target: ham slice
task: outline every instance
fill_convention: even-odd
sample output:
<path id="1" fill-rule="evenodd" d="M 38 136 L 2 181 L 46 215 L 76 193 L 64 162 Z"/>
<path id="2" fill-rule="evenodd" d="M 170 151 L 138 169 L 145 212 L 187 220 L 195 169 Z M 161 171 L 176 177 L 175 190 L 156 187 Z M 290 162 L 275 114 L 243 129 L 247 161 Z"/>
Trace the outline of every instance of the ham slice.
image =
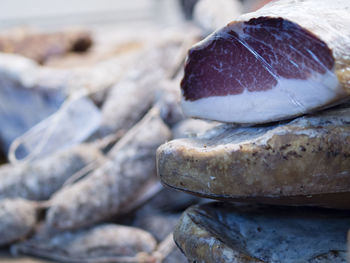
<path id="1" fill-rule="evenodd" d="M 185 67 L 185 74 L 181 83 L 182 95 L 182 106 L 185 114 L 192 117 L 228 122 L 249 124 L 256 123 L 264 123 L 286 119 L 307 113 L 339 103 L 347 99 L 350 94 L 350 1 L 334 0 L 285 0 L 272 2 L 256 12 L 242 15 L 239 19 L 218 30 L 190 49 Z"/>

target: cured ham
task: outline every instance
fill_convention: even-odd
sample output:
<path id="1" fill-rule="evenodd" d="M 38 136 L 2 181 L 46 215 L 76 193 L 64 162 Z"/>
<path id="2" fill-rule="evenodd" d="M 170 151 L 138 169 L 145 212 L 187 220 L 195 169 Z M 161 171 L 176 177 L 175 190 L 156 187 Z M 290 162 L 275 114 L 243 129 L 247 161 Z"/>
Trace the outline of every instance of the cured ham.
<path id="1" fill-rule="evenodd" d="M 347 99 L 350 93 L 350 1 L 332 0 L 284 0 L 272 2 L 256 12 L 242 15 L 239 19 L 218 30 L 190 49 L 185 67 L 185 74 L 181 83 L 182 95 L 182 106 L 185 114 L 193 117 L 235 123 L 264 123 L 286 119 L 307 113 L 339 103 Z"/>

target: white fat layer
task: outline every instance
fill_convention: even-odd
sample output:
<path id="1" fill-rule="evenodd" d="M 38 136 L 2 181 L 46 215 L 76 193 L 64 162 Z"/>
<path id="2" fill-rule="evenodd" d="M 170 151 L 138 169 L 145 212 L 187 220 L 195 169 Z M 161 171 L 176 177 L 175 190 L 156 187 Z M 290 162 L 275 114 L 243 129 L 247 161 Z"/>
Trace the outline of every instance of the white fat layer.
<path id="1" fill-rule="evenodd" d="M 246 90 L 242 93 L 237 95 L 215 96 L 200 99 L 193 101 L 189 101 L 182 99 L 182 108 L 185 115 L 192 117 L 225 122 L 238 123 L 261 123 L 286 119 L 295 116 L 307 113 L 319 107 L 323 107 L 337 99 L 345 96 L 336 76 L 333 72 L 328 71 L 324 74 L 314 73 L 308 80 L 279 78 L 276 86 L 271 89 L 264 91 L 250 92 Z"/>

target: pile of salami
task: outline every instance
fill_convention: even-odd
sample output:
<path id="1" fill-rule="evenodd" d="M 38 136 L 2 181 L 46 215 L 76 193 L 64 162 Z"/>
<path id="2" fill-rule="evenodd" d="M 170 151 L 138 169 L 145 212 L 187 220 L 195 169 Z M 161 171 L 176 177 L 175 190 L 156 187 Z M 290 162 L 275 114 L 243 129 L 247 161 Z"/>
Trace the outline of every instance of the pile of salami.
<path id="1" fill-rule="evenodd" d="M 107 43 L 99 40 L 83 53 L 74 53 L 71 47 L 67 53 L 47 53 L 60 44 L 50 39 L 64 39 L 65 33 L 38 34 L 22 31 L 20 41 L 13 34 L 4 36 L 2 42 L 8 46 L 0 56 L 0 121 L 0 146 L 3 157 L 0 167 L 0 246 L 4 248 L 0 254 L 10 251 L 12 256 L 27 255 L 63 262 L 184 262 L 185 258 L 173 242 L 172 231 L 182 211 L 190 205 L 198 202 L 198 198 L 164 188 L 159 182 L 156 172 L 156 148 L 174 137 L 184 137 L 215 124 L 199 121 L 199 125 L 185 119 L 179 106 L 180 92 L 178 85 L 187 51 L 199 38 L 198 28 L 186 26 L 186 31 L 182 27 L 171 29 L 151 28 L 136 37 L 131 32 L 117 31 L 113 41 Z M 42 46 L 32 51 L 30 45 L 20 51 L 21 43 L 30 41 Z M 84 33 L 76 32 L 79 36 Z"/>

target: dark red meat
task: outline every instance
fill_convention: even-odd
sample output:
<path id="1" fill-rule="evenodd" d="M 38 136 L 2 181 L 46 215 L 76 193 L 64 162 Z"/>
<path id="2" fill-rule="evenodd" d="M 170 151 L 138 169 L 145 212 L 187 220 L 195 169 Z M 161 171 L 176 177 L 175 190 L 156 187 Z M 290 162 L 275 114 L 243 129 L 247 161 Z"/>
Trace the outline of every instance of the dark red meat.
<path id="1" fill-rule="evenodd" d="M 210 36 L 200 44 L 191 49 L 185 67 L 185 74 L 181 84 L 184 98 L 191 101 L 212 96 L 220 96 L 240 94 L 245 90 L 252 92 L 264 91 L 272 88 L 276 85 L 279 78 L 296 79 L 306 79 L 315 72 L 323 74 L 334 67 L 334 59 L 331 51 L 326 44 L 309 31 L 290 21 L 280 18 L 260 17 L 244 22 L 232 23 Z"/>

